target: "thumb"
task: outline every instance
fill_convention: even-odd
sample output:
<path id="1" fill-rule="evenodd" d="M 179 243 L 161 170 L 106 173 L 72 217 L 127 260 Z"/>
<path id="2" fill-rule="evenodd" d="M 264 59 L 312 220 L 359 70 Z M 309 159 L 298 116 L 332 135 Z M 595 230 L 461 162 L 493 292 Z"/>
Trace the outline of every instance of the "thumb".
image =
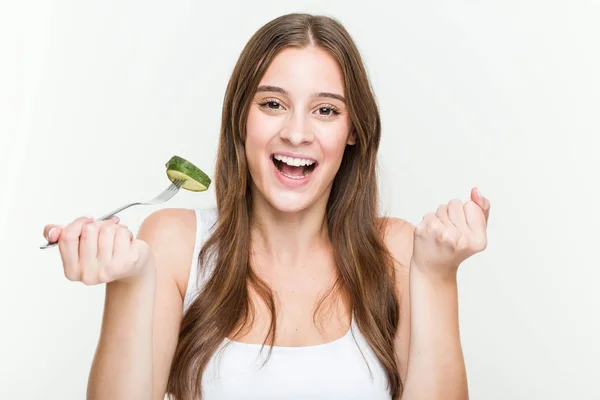
<path id="1" fill-rule="evenodd" d="M 486 233 L 486 229 L 487 225 L 485 216 L 480 206 L 473 201 L 469 200 L 463 205 L 466 221 L 468 226 L 471 231 L 477 236 L 485 237 Z"/>
<path id="2" fill-rule="evenodd" d="M 483 196 L 479 188 L 474 188 L 471 190 L 471 194 L 470 196 L 472 201 L 476 203 L 481 209 L 483 212 L 485 219 L 486 223 L 486 225 L 489 218 L 490 206 L 490 202 L 487 198 Z"/>
<path id="3" fill-rule="evenodd" d="M 43 235 L 49 243 L 53 243 L 57 241 L 58 241 L 59 238 L 62 231 L 63 227 L 59 225 L 50 224 L 45 226 L 43 231 Z"/>

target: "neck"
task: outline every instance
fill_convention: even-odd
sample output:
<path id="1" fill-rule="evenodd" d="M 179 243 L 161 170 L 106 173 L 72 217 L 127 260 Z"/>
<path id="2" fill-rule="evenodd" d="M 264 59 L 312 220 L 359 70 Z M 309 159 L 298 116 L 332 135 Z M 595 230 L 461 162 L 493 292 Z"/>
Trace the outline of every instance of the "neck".
<path id="1" fill-rule="evenodd" d="M 299 212 L 292 213 L 282 212 L 272 207 L 264 197 L 258 195 L 253 197 L 251 234 L 253 251 L 257 251 L 269 260 L 269 264 L 279 267 L 299 268 L 304 266 L 310 259 L 314 259 L 315 252 L 320 252 L 329 246 L 329 242 L 326 215 L 327 195 L 308 208 Z"/>

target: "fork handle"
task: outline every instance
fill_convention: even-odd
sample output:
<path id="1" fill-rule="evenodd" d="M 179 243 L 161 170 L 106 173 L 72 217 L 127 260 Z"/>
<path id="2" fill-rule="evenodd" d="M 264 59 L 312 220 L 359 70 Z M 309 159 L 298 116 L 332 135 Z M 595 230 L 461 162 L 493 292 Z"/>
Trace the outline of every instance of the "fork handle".
<path id="1" fill-rule="evenodd" d="M 143 204 L 139 202 L 135 202 L 137 203 L 133 203 L 127 204 L 116 209 L 108 213 L 97 219 L 98 220 L 104 220 L 109 218 L 128 208 L 133 206 Z"/>

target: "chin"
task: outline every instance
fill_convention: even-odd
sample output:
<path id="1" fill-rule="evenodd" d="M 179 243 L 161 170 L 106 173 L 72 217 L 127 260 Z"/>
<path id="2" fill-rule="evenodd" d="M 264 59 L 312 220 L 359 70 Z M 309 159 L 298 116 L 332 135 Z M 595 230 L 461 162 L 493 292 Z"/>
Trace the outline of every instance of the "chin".
<path id="1" fill-rule="evenodd" d="M 307 210 L 314 202 L 314 198 L 305 193 L 294 193 L 277 191 L 280 193 L 274 193 L 267 196 L 266 201 L 277 211 L 283 213 L 298 213 Z"/>
<path id="2" fill-rule="evenodd" d="M 324 195 L 320 189 L 322 183 L 318 177 L 305 187 L 292 189 L 281 185 L 281 182 L 273 179 L 264 179 L 259 187 L 253 186 L 253 190 L 256 190 L 258 195 L 262 198 L 262 201 L 276 212 L 290 214 L 304 212 L 316 205 Z"/>

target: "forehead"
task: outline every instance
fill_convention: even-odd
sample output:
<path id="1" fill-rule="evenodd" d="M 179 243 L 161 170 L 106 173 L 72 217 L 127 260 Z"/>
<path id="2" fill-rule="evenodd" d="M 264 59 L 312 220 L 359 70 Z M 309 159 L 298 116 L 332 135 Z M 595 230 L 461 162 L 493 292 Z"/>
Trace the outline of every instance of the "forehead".
<path id="1" fill-rule="evenodd" d="M 310 93 L 326 91 L 343 95 L 344 91 L 343 75 L 338 63 L 327 51 L 315 46 L 309 46 L 304 48 L 287 48 L 281 51 L 273 60 L 262 79 L 259 85 L 270 85 L 279 86 L 291 93 Z"/>

